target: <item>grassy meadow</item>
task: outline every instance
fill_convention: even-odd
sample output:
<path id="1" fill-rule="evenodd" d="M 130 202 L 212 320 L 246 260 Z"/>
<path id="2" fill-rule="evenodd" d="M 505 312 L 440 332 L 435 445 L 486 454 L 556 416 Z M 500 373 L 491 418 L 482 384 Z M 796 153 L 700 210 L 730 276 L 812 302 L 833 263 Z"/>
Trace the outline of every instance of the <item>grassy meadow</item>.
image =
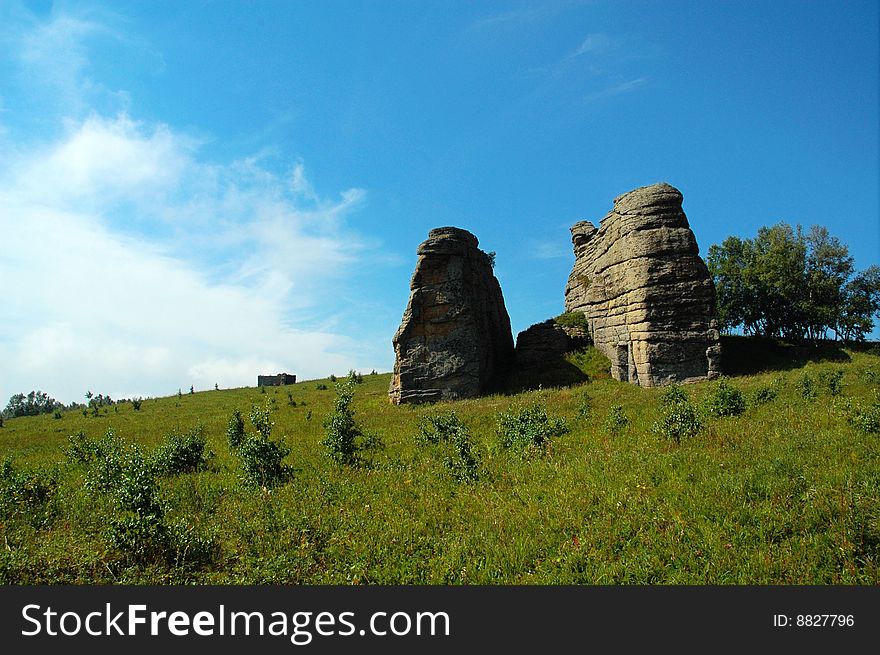
<path id="1" fill-rule="evenodd" d="M 76 411 L 6 420 L 0 431 L 0 582 L 5 584 L 86 583 L 219 584 L 880 584 L 880 352 L 879 348 L 805 350 L 744 339 L 725 340 L 727 374 L 719 417 L 719 382 L 688 384 L 672 405 L 668 389 L 644 389 L 609 379 L 601 357 L 583 353 L 568 362 L 590 374 L 589 382 L 427 406 L 391 406 L 387 400 L 390 374 L 368 374 L 354 387 L 354 420 L 381 446 L 363 451 L 357 464 L 340 464 L 326 454 L 324 422 L 337 397 L 331 380 L 314 380 L 276 388 L 208 391 L 143 401 L 138 411 L 129 402 L 102 408 L 97 416 Z M 141 530 L 104 480 L 121 480 L 137 467 L 101 477 L 102 457 L 71 456 L 71 440 L 96 445 L 111 430 L 129 463 L 157 452 L 169 434 L 199 431 L 212 455 L 196 472 L 142 474 L 151 497 L 124 501 L 159 514 L 166 546 L 146 553 L 110 534 L 120 526 Z M 249 486 L 242 476 L 241 458 L 226 437 L 231 413 L 240 409 L 248 433 L 256 430 L 248 417 L 253 406 L 269 409 L 272 440 L 288 445 L 286 480 L 272 487 Z M 500 415 L 543 408 L 555 429 L 549 438 L 528 448 L 506 447 L 496 431 Z M 458 441 L 432 443 L 424 438 L 426 420 L 452 411 L 462 427 Z M 457 475 L 463 454 L 469 455 L 468 476 Z"/>

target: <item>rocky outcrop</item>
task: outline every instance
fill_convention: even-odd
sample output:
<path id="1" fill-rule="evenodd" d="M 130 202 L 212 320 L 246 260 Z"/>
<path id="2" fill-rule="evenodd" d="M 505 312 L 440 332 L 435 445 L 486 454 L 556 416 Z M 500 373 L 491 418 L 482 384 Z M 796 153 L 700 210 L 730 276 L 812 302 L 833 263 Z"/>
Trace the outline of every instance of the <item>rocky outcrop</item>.
<path id="1" fill-rule="evenodd" d="M 576 260 L 565 291 L 565 311 L 584 312 L 595 345 L 612 361 L 612 377 L 646 386 L 716 377 L 720 371 L 720 344 L 717 324 L 713 283 L 682 208 L 682 194 L 672 186 L 662 183 L 636 189 L 615 199 L 612 211 L 603 219 L 598 230 L 591 222 L 578 222 L 571 229 Z"/>
<path id="2" fill-rule="evenodd" d="M 536 324 L 521 332 L 517 336 L 515 349 L 517 366 L 522 370 L 556 361 L 567 353 L 589 345 L 590 341 L 588 333 L 579 328 L 560 325 L 555 319 L 549 319 L 541 323 Z"/>
<path id="3" fill-rule="evenodd" d="M 396 360 L 389 395 L 393 403 L 429 402 L 477 396 L 496 385 L 513 363 L 514 351 L 510 323 L 499 284 L 493 273 L 490 257 L 478 248 L 478 239 L 468 231 L 452 227 L 433 229 L 418 249 L 418 261 L 411 282 L 411 295 L 400 326 L 393 339 Z"/>

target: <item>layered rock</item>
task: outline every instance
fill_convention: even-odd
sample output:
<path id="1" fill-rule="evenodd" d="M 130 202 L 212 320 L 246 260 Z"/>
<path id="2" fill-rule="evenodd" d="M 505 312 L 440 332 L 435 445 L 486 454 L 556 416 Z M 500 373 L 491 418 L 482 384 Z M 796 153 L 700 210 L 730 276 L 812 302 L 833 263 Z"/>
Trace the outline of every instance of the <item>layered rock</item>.
<path id="1" fill-rule="evenodd" d="M 431 229 L 427 240 L 418 247 L 418 261 L 411 282 L 411 294 L 399 328 L 393 339 L 396 359 L 389 397 L 393 403 L 425 402 L 473 397 L 491 389 L 513 364 L 514 350 L 509 317 L 505 307 L 500 286 L 493 273 L 490 257 L 478 248 L 478 239 L 468 231 L 452 227 Z"/>
<path id="2" fill-rule="evenodd" d="M 612 211 L 602 220 L 598 229 L 591 222 L 578 222 L 571 229 L 576 260 L 565 290 L 565 309 L 585 313 L 594 344 L 612 361 L 612 377 L 646 386 L 716 377 L 720 371 L 720 345 L 713 283 L 682 208 L 682 193 L 665 182 L 636 189 L 615 199 Z"/>
<path id="3" fill-rule="evenodd" d="M 549 319 L 541 323 L 536 324 L 519 333 L 516 340 L 516 359 L 518 367 L 527 369 L 533 367 L 556 361 L 567 353 L 590 344 L 590 339 L 588 334 L 581 328 L 562 326 L 553 319 Z"/>

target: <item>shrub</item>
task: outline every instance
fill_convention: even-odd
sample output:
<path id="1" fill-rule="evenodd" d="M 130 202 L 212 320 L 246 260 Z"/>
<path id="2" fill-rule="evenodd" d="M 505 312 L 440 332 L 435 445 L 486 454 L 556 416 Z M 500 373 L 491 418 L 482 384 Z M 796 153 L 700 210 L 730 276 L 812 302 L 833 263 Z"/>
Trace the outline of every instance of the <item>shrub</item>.
<path id="1" fill-rule="evenodd" d="M 606 432 L 610 434 L 619 434 L 628 424 L 628 419 L 624 412 L 623 407 L 617 404 L 613 404 L 609 409 L 609 412 L 604 422 L 603 427 Z"/>
<path id="2" fill-rule="evenodd" d="M 120 447 L 120 443 L 112 429 L 108 429 L 104 437 L 97 439 L 88 438 L 82 430 L 68 437 L 69 444 L 66 451 L 66 456 L 69 461 L 82 464 L 86 464 L 103 458 L 110 452 Z"/>
<path id="3" fill-rule="evenodd" d="M 859 406 L 852 410 L 848 418 L 849 423 L 858 429 L 869 434 L 880 434 L 880 393 L 875 392 L 877 395 L 873 403 L 866 407 Z"/>
<path id="4" fill-rule="evenodd" d="M 520 451 L 524 456 L 545 449 L 552 438 L 560 436 L 568 432 L 568 428 L 562 419 L 548 417 L 544 405 L 535 405 L 517 410 L 510 410 L 496 414 L 496 430 L 500 443 L 503 448 Z"/>
<path id="5" fill-rule="evenodd" d="M 271 419 L 269 403 L 267 402 L 262 407 L 254 405 L 249 416 L 256 433 L 245 434 L 244 424 L 240 412 L 236 410 L 231 416 L 227 430 L 227 438 L 230 446 L 240 458 L 243 472 L 242 478 L 245 485 L 270 488 L 286 481 L 290 473 L 289 468 L 281 462 L 290 452 L 290 448 L 281 440 L 276 442 L 271 439 L 271 433 L 274 423 Z"/>
<path id="6" fill-rule="evenodd" d="M 142 399 L 138 397 L 139 398 L 134 398 L 131 400 L 132 406 L 135 411 L 139 411 L 141 407 Z"/>
<path id="7" fill-rule="evenodd" d="M 874 384 L 880 384 L 880 367 L 874 366 L 868 366 L 862 373 L 862 377 L 868 382 Z"/>
<path id="8" fill-rule="evenodd" d="M 802 398 L 809 400 L 815 399 L 817 396 L 814 380 L 808 373 L 804 373 L 798 381 L 797 385 L 801 392 Z"/>
<path id="9" fill-rule="evenodd" d="M 841 394 L 842 390 L 842 383 L 844 372 L 842 369 L 838 369 L 831 371 L 824 371 L 820 376 L 820 380 L 827 389 L 831 396 L 837 396 Z"/>
<path id="10" fill-rule="evenodd" d="M 204 468 L 208 459 L 214 456 L 212 452 L 204 453 L 207 442 L 203 429 L 200 425 L 183 434 L 173 432 L 167 435 L 165 442 L 154 452 L 153 459 L 157 472 L 166 475 L 197 471 Z"/>
<path id="11" fill-rule="evenodd" d="M 270 438 L 272 429 L 274 423 L 271 419 L 271 412 L 268 402 L 261 407 L 256 405 L 251 408 L 250 418 L 251 422 L 261 437 L 268 440 Z"/>
<path id="12" fill-rule="evenodd" d="M 227 441 L 232 450 L 237 451 L 240 447 L 245 435 L 245 426 L 243 418 L 239 410 L 234 410 L 228 422 L 226 431 Z"/>
<path id="13" fill-rule="evenodd" d="M 322 391 L 327 390 L 328 390 L 328 386 L 326 384 L 320 383 L 316 385 L 316 390 Z"/>
<path id="14" fill-rule="evenodd" d="M 5 522 L 11 522 L 16 519 L 23 520 L 35 527 L 43 527 L 53 520 L 57 510 L 56 499 L 58 484 L 56 471 L 43 469 L 17 470 L 11 457 L 7 457 L 0 466 L 0 517 Z"/>
<path id="15" fill-rule="evenodd" d="M 744 394 L 737 388 L 732 385 L 725 379 L 721 378 L 711 389 L 705 400 L 705 408 L 710 415 L 718 417 L 738 416 L 745 411 L 746 403 Z"/>
<path id="16" fill-rule="evenodd" d="M 466 427 L 461 422 L 455 412 L 451 411 L 444 413 L 426 416 L 419 423 L 419 433 L 416 439 L 417 443 L 424 445 L 439 446 L 446 452 L 443 458 L 444 464 L 450 471 L 454 479 L 459 482 L 473 482 L 479 478 L 479 462 L 473 451 L 469 433 Z"/>
<path id="17" fill-rule="evenodd" d="M 589 325 L 585 315 L 583 312 L 566 312 L 553 319 L 556 324 L 563 327 L 576 328 L 589 332 Z"/>
<path id="18" fill-rule="evenodd" d="M 242 442 L 238 451 L 243 471 L 243 480 L 247 485 L 268 488 L 273 487 L 286 481 L 289 475 L 289 469 L 281 462 L 289 453 L 291 449 L 282 442 L 277 442 L 258 434 L 248 434 Z"/>
<path id="19" fill-rule="evenodd" d="M 53 413 L 53 419 L 62 419 L 63 417 L 61 410 L 55 410 Z"/>
<path id="20" fill-rule="evenodd" d="M 442 413 L 426 416 L 419 421 L 418 428 L 419 432 L 417 438 L 417 442 L 421 444 L 431 444 L 435 445 L 444 442 L 449 442 L 456 432 L 464 428 L 454 410 Z"/>
<path id="21" fill-rule="evenodd" d="M 156 463 L 167 459 L 160 454 L 162 447 L 151 457 L 146 456 L 139 447 L 124 443 L 109 431 L 104 439 L 80 450 L 98 454 L 86 480 L 86 488 L 90 491 L 108 495 L 115 511 L 109 522 L 107 533 L 108 542 L 126 557 L 140 563 L 160 561 L 173 566 L 204 564 L 211 558 L 216 550 L 213 539 L 199 536 L 177 524 L 168 525 L 164 508 L 158 497 L 159 486 L 157 478 L 162 468 Z M 202 429 L 198 428 L 175 440 L 173 434 L 168 443 L 199 443 Z M 186 458 L 166 458 L 172 462 L 178 462 Z M 166 452 L 181 453 L 179 449 L 167 449 Z"/>
<path id="22" fill-rule="evenodd" d="M 349 371 L 347 380 L 350 380 L 356 384 L 360 384 L 363 383 L 363 378 L 362 374 L 352 369 Z"/>
<path id="23" fill-rule="evenodd" d="M 472 451 L 472 447 L 467 429 L 461 429 L 454 434 L 452 438 L 452 442 L 453 453 L 445 457 L 444 463 L 451 472 L 454 478 L 460 482 L 471 482 L 476 481 L 479 477 L 479 463 Z"/>
<path id="24" fill-rule="evenodd" d="M 325 436 L 322 443 L 331 459 L 340 464 L 353 465 L 362 462 L 358 451 L 361 450 L 359 441 L 364 435 L 363 431 L 354 419 L 354 412 L 352 408 L 354 382 L 350 379 L 345 382 L 336 385 L 336 397 L 333 411 L 324 420 Z"/>
<path id="25" fill-rule="evenodd" d="M 690 400 L 686 392 L 678 385 L 672 385 L 665 390 L 660 399 L 661 417 L 654 423 L 653 428 L 654 433 L 680 444 L 682 438 L 691 438 L 697 435 L 703 427 L 696 409 Z"/>
<path id="26" fill-rule="evenodd" d="M 752 403 L 755 405 L 759 405 L 769 403 L 778 397 L 778 391 L 776 387 L 772 385 L 763 385 L 754 391 L 752 397 Z"/>
<path id="27" fill-rule="evenodd" d="M 586 392 L 582 392 L 578 398 L 577 412 L 578 416 L 581 420 L 587 420 L 592 413 L 592 397 Z"/>

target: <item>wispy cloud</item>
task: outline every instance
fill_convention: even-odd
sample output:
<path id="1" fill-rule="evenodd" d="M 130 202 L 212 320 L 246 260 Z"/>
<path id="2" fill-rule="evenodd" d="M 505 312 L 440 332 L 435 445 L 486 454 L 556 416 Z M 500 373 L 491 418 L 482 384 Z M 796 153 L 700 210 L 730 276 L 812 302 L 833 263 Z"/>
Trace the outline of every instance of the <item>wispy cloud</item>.
<path id="1" fill-rule="evenodd" d="M 587 35 L 578 47 L 562 60 L 566 61 L 580 57 L 589 54 L 599 54 L 607 52 L 615 43 L 609 36 L 603 33 L 593 33 Z"/>
<path id="2" fill-rule="evenodd" d="M 585 95 L 583 99 L 584 104 L 589 104 L 603 99 L 628 93 L 644 87 L 648 81 L 646 77 L 640 77 L 635 79 L 623 81 Z"/>
<path id="3" fill-rule="evenodd" d="M 529 23 L 548 11 L 544 5 L 537 4 L 507 11 L 491 14 L 480 18 L 470 23 L 466 29 L 469 31 L 479 31 L 511 26 L 516 26 Z"/>
<path id="4" fill-rule="evenodd" d="M 256 373 L 288 370 L 305 378 L 379 366 L 385 362 L 367 361 L 373 349 L 328 327 L 344 308 L 334 302 L 352 267 L 380 244 L 348 227 L 349 217 L 367 202 L 364 189 L 343 189 L 335 198 L 319 197 L 309 179 L 305 163 L 296 159 L 289 164 L 259 154 L 224 163 L 204 158 L 200 141 L 165 123 L 136 120 L 129 111 L 107 115 L 91 105 L 98 83 L 90 81 L 87 40 L 105 29 L 98 24 L 56 15 L 21 35 L 15 53 L 22 69 L 43 89 L 55 88 L 74 102 L 68 114 L 56 113 L 56 136 L 40 139 L 10 130 L 4 139 L 10 147 L 0 166 L 0 278 L 4 283 L 4 320 L 0 326 L 0 398 L 39 387 L 64 401 L 80 399 L 87 388 L 118 396 L 171 394 L 179 387 L 213 388 L 254 384 Z M 61 55 L 71 58 L 57 70 L 49 65 L 50 49 L 40 38 L 62 46 Z"/>
<path id="5" fill-rule="evenodd" d="M 567 258 L 571 256 L 572 252 L 571 247 L 563 242 L 547 241 L 548 242 L 537 242 L 531 250 L 531 256 L 536 259 L 545 260 L 563 258 Z"/>

